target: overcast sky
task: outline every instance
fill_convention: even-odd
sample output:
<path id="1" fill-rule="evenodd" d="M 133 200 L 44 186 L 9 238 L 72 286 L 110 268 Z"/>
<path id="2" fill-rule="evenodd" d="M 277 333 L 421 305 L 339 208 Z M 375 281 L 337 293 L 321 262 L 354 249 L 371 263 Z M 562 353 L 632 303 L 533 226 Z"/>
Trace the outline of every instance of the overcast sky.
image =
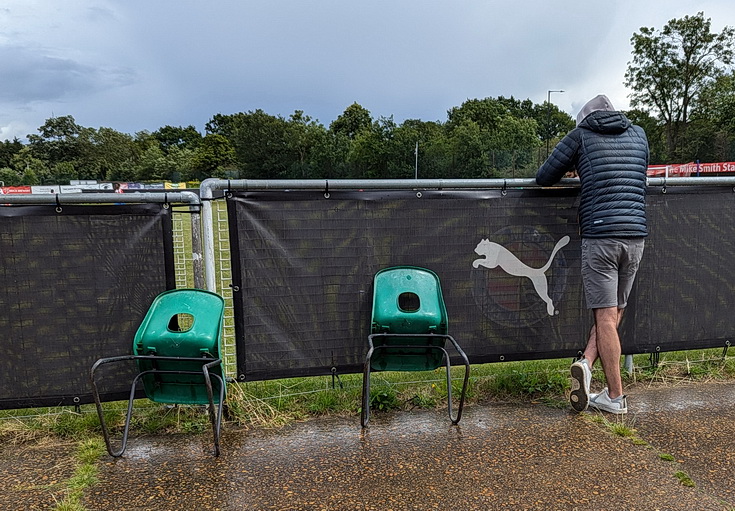
<path id="1" fill-rule="evenodd" d="M 82 127 L 108 127 L 131 134 L 164 126 L 195 126 L 201 133 L 213 115 L 259 110 L 286 117 L 298 109 L 327 126 L 354 101 L 368 109 L 374 118 L 392 115 L 398 124 L 407 119 L 445 122 L 447 110 L 469 99 L 503 96 L 543 103 L 551 90 L 565 90 L 551 95 L 551 101 L 572 116 L 594 95 L 605 92 L 619 110 L 628 108 L 628 92 L 622 83 L 631 54 L 630 37 L 644 26 L 660 29 L 670 20 L 703 11 L 711 19 L 713 32 L 735 24 L 735 3 L 731 0 L 698 1 L 662 0 L 573 1 L 407 0 L 3 0 L 0 4 L 0 140 L 32 134 L 51 116 L 72 115 Z"/>

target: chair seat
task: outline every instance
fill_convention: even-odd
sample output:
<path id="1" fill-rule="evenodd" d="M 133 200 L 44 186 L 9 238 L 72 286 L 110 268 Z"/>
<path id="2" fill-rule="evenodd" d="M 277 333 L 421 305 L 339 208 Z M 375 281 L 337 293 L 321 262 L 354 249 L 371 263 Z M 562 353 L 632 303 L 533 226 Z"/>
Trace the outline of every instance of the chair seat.
<path id="1" fill-rule="evenodd" d="M 438 276 L 430 270 L 413 266 L 398 266 L 381 270 L 376 273 L 373 283 L 373 302 L 371 324 L 371 333 L 368 337 L 368 347 L 363 373 L 363 401 L 361 417 L 362 427 L 366 426 L 369 419 L 370 397 L 370 371 L 427 371 L 446 366 L 449 417 L 455 425 L 460 420 L 469 374 L 469 363 L 466 356 L 454 339 L 448 333 L 448 319 Z M 455 419 L 452 415 L 450 360 L 446 349 L 449 342 L 465 362 L 465 375 L 458 412 Z"/>
<path id="2" fill-rule="evenodd" d="M 91 370 L 90 377 L 95 403 L 108 452 L 113 457 L 121 456 L 126 448 L 137 383 L 142 380 L 147 399 L 161 403 L 207 405 L 214 436 L 214 454 L 219 456 L 219 435 L 226 391 L 226 387 L 219 347 L 224 307 L 224 301 L 218 294 L 196 289 L 178 289 L 162 293 L 155 298 L 134 337 L 132 355 L 103 358 L 96 361 Z M 112 447 L 110 436 L 105 420 L 96 381 L 96 373 L 105 364 L 134 360 L 139 370 L 131 385 L 125 424 L 120 448 L 116 450 Z"/>
<path id="3" fill-rule="evenodd" d="M 218 294 L 196 289 L 178 289 L 165 292 L 155 298 L 133 340 L 133 354 L 162 357 L 219 358 L 219 343 L 224 305 L 223 299 Z M 183 404 L 208 404 L 208 396 L 200 362 L 184 362 L 162 358 L 161 360 L 140 359 L 136 360 L 140 372 L 153 371 L 142 378 L 146 396 L 153 402 Z M 218 366 L 212 373 L 222 378 L 222 368 Z"/>

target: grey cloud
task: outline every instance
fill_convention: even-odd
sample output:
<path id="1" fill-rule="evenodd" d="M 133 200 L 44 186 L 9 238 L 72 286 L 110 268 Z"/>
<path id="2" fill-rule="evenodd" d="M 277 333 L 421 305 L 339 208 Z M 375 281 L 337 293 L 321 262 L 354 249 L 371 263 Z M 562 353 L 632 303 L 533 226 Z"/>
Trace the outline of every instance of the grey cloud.
<path id="1" fill-rule="evenodd" d="M 54 57 L 43 52 L 20 47 L 5 46 L 0 48 L 0 76 L 2 76 L 2 87 L 0 87 L 0 100 L 23 104 L 39 101 L 48 101 L 78 97 L 104 90 L 131 84 L 135 79 L 135 74 L 131 69 L 98 67 L 66 58 Z"/>

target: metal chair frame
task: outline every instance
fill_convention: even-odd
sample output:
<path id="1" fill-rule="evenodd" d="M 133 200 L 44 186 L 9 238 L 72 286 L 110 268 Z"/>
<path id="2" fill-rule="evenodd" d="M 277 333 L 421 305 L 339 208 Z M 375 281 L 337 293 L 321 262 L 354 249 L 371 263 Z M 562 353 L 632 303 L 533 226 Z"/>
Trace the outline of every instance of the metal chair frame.
<path id="1" fill-rule="evenodd" d="M 447 387 L 448 413 L 450 420 L 455 426 L 461 419 L 470 372 L 470 364 L 466 355 L 454 338 L 447 334 L 438 334 L 434 333 L 416 334 L 375 333 L 368 336 L 369 349 L 364 363 L 363 378 L 361 424 L 363 428 L 367 427 L 370 415 L 370 383 L 371 361 L 373 354 L 379 350 L 395 350 L 408 349 L 412 351 L 428 350 L 441 351 L 445 362 Z M 443 338 L 450 341 L 462 359 L 465 366 L 465 371 L 457 415 L 453 417 L 451 373 L 451 366 L 449 354 L 445 348 L 440 346 L 401 345 L 395 344 L 374 346 L 373 339 L 377 337 L 404 338 Z M 415 356 L 415 353 L 411 353 L 407 356 Z"/>
<path id="2" fill-rule="evenodd" d="M 221 359 L 205 357 L 198 358 L 145 355 L 127 355 L 121 356 L 104 358 L 97 360 L 92 367 L 90 373 L 90 380 L 96 407 L 108 453 L 114 457 L 121 457 L 126 448 L 137 384 L 144 375 L 151 374 L 199 374 L 203 376 L 208 398 L 208 411 L 213 430 L 214 442 L 214 456 L 219 456 L 220 452 L 219 443 L 225 393 L 225 382 L 221 376 L 210 372 L 210 370 L 222 364 Z M 104 364 L 132 360 L 169 361 L 190 363 L 194 362 L 202 362 L 202 372 L 187 370 L 161 370 L 155 369 L 143 371 L 136 375 L 132 382 L 121 446 L 118 451 L 113 448 L 108 428 L 106 424 L 95 376 L 98 369 Z M 215 412 L 214 393 L 212 383 L 212 376 L 219 382 L 219 400 L 217 409 Z"/>

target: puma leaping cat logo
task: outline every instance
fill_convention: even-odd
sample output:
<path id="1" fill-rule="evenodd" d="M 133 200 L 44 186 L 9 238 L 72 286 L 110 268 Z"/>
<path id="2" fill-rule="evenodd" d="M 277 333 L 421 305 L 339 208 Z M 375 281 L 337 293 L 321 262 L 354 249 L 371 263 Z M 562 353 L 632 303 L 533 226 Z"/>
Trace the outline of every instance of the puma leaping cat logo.
<path id="1" fill-rule="evenodd" d="M 547 263 L 542 268 L 532 268 L 522 262 L 506 248 L 498 244 L 485 239 L 481 240 L 475 249 L 475 253 L 485 257 L 474 260 L 472 264 L 475 269 L 481 266 L 489 268 L 495 268 L 499 266 L 510 275 L 529 278 L 538 294 L 547 305 L 547 311 L 550 316 L 554 314 L 553 302 L 548 293 L 548 283 L 545 273 L 550 267 L 557 252 L 569 243 L 570 237 L 565 235 L 556 244 Z"/>

